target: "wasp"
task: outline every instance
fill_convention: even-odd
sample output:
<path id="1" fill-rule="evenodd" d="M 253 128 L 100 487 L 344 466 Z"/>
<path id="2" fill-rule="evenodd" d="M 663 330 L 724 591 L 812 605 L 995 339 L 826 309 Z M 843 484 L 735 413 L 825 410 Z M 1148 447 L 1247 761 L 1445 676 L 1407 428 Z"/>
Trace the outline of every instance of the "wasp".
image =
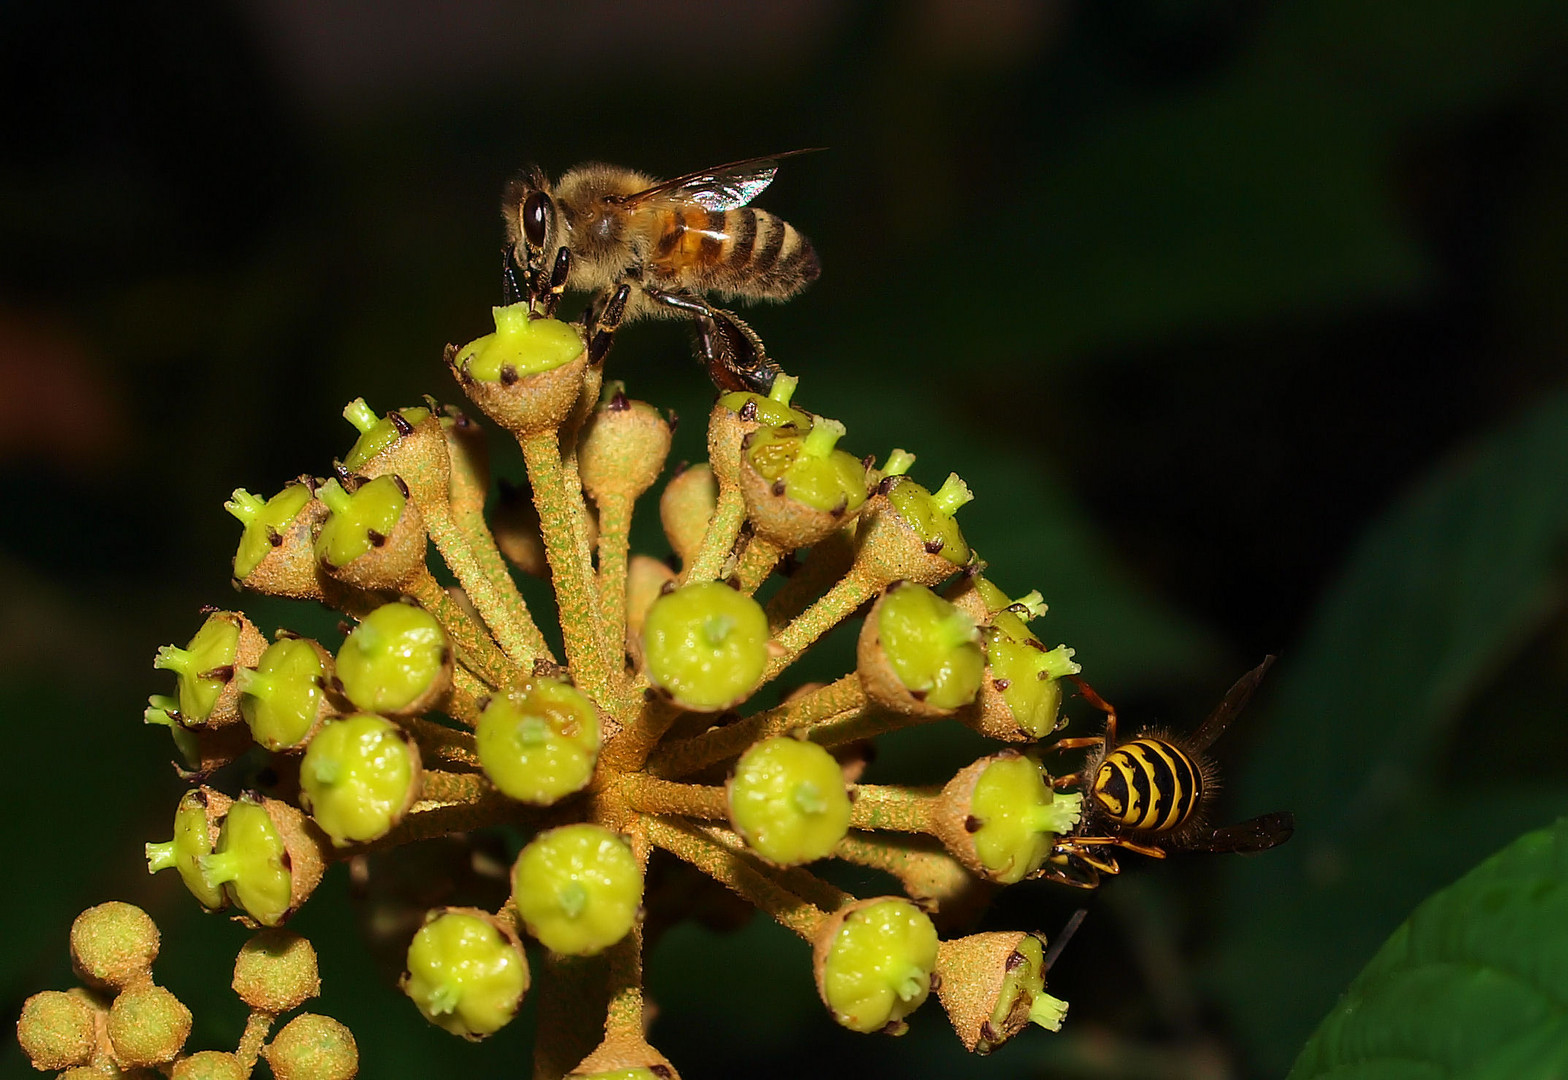
<path id="1" fill-rule="evenodd" d="M 509 301 L 521 295 L 549 317 L 565 289 L 594 294 L 585 315 L 590 362 L 602 360 L 619 325 L 634 318 L 692 318 L 700 357 L 721 389 L 767 391 L 779 370 L 752 329 L 736 315 L 709 302 L 709 293 L 727 300 L 786 300 L 818 278 L 821 266 L 809 241 L 784 219 L 749 205 L 774 179 L 780 159 L 808 150 L 732 162 L 658 182 L 641 172 L 596 162 L 572 168 L 553 183 L 537 166 L 527 169 L 506 185 L 502 208 L 509 242 L 504 270 Z"/>
<path id="2" fill-rule="evenodd" d="M 1228 827 L 1214 828 L 1207 815 L 1218 789 L 1218 772 L 1206 752 L 1244 708 L 1275 658 L 1271 656 L 1241 678 L 1198 728 L 1187 736 L 1150 731 L 1124 742 L 1119 741 L 1117 711 L 1079 677 L 1072 677 L 1084 699 L 1107 716 L 1104 734 L 1059 740 L 1051 750 L 1091 749 L 1091 753 L 1081 771 L 1053 780 L 1055 788 L 1085 787 L 1084 816 L 1073 833 L 1059 838 L 1040 876 L 1087 889 L 1098 885 L 1102 876 L 1120 873 L 1116 848 L 1160 859 L 1173 852 L 1262 852 L 1286 842 L 1294 832 L 1293 814 L 1285 812 L 1268 813 Z"/>

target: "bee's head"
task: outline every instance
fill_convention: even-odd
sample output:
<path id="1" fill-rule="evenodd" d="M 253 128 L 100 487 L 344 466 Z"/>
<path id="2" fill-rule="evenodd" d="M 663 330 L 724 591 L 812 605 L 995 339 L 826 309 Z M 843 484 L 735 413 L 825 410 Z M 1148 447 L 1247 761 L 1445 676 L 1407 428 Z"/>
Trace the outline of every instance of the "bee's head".
<path id="1" fill-rule="evenodd" d="M 509 243 L 513 246 L 518 264 L 525 268 L 536 268 L 549 261 L 544 257 L 554 245 L 558 218 L 548 179 L 538 166 L 529 166 L 508 182 L 503 198 L 503 211 Z"/>

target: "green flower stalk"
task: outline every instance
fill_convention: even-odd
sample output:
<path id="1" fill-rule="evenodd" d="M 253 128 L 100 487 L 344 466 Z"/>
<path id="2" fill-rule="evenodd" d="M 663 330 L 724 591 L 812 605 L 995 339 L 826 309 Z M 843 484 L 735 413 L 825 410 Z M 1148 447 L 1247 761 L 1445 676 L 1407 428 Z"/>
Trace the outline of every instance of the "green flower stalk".
<path id="1" fill-rule="evenodd" d="M 996 890 L 1085 857 L 1081 777 L 1051 777 L 1040 764 L 1058 730 L 1062 679 L 1080 670 L 1069 647 L 1047 648 L 1028 626 L 1046 612 L 1039 592 L 1014 600 L 984 576 L 958 520 L 974 493 L 953 473 L 931 489 L 915 480 L 913 453 L 858 456 L 846 425 L 802 408 L 799 381 L 781 373 L 767 394 L 723 394 L 707 416 L 707 460 L 666 472 L 674 419 L 605 378 L 602 349 L 591 363 L 582 330 L 525 303 L 493 309 L 495 331 L 443 354 L 470 412 L 432 401 L 378 412 L 358 398 L 343 410 L 356 436 L 340 460 L 264 499 L 239 488 L 225 507 L 241 524 L 232 577 L 248 593 L 328 605 L 345 615 L 341 638 L 317 642 L 269 625 L 270 640 L 240 612 L 211 611 L 188 644 L 160 649 L 155 666 L 176 676 L 143 717 L 172 731 L 193 785 L 175 807 L 171 838 L 145 846 L 149 871 L 172 870 L 201 906 L 267 930 L 241 953 L 233 986 L 252 1013 L 233 1050 L 185 1051 L 190 1014 L 149 976 L 158 941 L 145 916 L 93 909 L 72 948 L 90 992 L 47 992 L 28 1001 L 18 1035 L 41 1069 L 157 1069 L 177 1080 L 248 1080 L 263 1060 L 279 1080 L 349 1078 L 359 1069 L 354 1036 L 330 1017 L 291 1014 L 320 989 L 314 949 L 281 926 L 305 903 L 331 863 L 392 867 L 419 881 L 436 839 L 496 889 L 490 908 L 438 908 L 405 924 L 403 990 L 414 1013 L 466 1040 L 485 1037 L 513 1021 L 527 993 L 539 999 L 534 1076 L 673 1080 L 676 1070 L 647 1040 L 642 960 L 662 921 L 643 917 L 695 894 L 658 864 L 683 863 L 797 934 L 829 1015 L 854 1032 L 898 1034 L 935 991 L 965 1048 L 982 1054 L 1031 1027 L 1060 1028 L 1067 1005 L 1044 991 L 1043 940 L 1025 931 L 961 935 Z M 860 781 L 875 738 L 926 723 L 961 723 L 1004 743 L 936 789 Z M 859 621 L 854 666 L 803 686 L 795 664 L 826 635 Z M 833 860 L 885 871 L 905 895 L 856 898 L 814 864 Z M 494 501 L 482 415 L 518 446 L 526 476 L 504 478 Z M 654 502 L 669 550 L 633 551 L 637 506 Z M 554 609 L 526 605 L 507 559 L 547 582 Z"/>

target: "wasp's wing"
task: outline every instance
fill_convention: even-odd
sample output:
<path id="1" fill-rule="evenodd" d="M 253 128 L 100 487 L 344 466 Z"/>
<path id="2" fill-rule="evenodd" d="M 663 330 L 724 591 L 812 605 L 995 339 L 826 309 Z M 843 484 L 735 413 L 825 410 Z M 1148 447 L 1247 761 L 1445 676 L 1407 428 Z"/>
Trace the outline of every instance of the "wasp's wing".
<path id="1" fill-rule="evenodd" d="M 1240 678 L 1231 688 L 1222 701 L 1186 741 L 1192 748 L 1200 751 L 1208 748 L 1226 729 L 1247 704 L 1264 676 L 1275 660 L 1274 655 L 1268 655 L 1260 665 Z"/>
<path id="2" fill-rule="evenodd" d="M 1238 824 L 1218 829 L 1207 835 L 1197 837 L 1180 845 L 1182 851 L 1218 853 L 1243 853 L 1264 851 L 1282 844 L 1292 836 L 1294 829 L 1293 813 L 1283 811 L 1263 815 Z"/>
<path id="3" fill-rule="evenodd" d="M 814 151 L 822 148 L 809 148 L 769 156 L 745 159 L 686 174 L 625 197 L 620 201 L 626 206 L 638 206 L 664 202 L 679 205 L 695 204 L 714 211 L 732 210 L 747 205 L 773 181 L 780 159 Z"/>

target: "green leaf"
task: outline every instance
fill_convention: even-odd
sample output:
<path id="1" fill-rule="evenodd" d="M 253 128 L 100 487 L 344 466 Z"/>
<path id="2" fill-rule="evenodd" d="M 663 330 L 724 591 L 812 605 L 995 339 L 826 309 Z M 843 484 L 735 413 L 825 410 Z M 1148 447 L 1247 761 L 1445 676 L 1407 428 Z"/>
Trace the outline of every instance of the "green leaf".
<path id="1" fill-rule="evenodd" d="M 1305 1046 L 1288 1080 L 1403 1080 L 1426 1077 L 1523 1079 L 1561 1077 L 1568 1066 L 1568 818 L 1549 828 L 1529 833 L 1420 905 L 1371 960 Z"/>
<path id="2" fill-rule="evenodd" d="M 1312 1022 L 1406 910 L 1450 875 L 1457 860 L 1563 809 L 1562 787 L 1534 791 L 1521 782 L 1443 785 L 1440 772 L 1464 711 L 1504 664 L 1565 604 L 1562 554 L 1568 538 L 1568 395 L 1559 393 L 1438 469 L 1374 525 L 1325 599 L 1302 643 L 1284 658 L 1273 707 L 1248 720 L 1255 750 L 1248 765 L 1232 772 L 1238 814 L 1281 808 L 1296 812 L 1298 831 L 1291 844 L 1256 860 L 1233 859 L 1225 868 L 1224 930 L 1211 973 L 1260 1068 L 1281 1072 Z"/>

